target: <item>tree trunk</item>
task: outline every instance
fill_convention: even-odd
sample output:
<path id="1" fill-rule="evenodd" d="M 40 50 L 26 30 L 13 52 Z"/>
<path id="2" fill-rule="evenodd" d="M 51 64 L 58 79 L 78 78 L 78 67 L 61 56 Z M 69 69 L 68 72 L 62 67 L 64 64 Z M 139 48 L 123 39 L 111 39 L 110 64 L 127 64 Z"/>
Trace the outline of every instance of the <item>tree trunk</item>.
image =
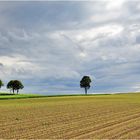
<path id="1" fill-rule="evenodd" d="M 14 88 L 13 90 L 13 95 L 14 93 Z"/>
<path id="2" fill-rule="evenodd" d="M 17 88 L 17 93 L 18 95 L 19 91 Z"/>
<path id="3" fill-rule="evenodd" d="M 85 93 L 87 96 L 87 88 L 85 86 Z"/>

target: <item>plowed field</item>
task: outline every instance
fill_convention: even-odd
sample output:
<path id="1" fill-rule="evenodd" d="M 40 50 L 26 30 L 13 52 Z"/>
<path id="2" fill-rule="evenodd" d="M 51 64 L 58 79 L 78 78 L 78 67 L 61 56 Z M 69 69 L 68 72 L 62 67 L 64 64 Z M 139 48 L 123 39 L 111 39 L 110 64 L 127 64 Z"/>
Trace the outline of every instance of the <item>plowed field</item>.
<path id="1" fill-rule="evenodd" d="M 119 138 L 128 139 L 140 139 L 140 93 L 134 93 L 132 94 L 125 94 L 107 95 L 85 96 L 77 96 L 55 97 L 32 98 L 30 99 L 18 99 L 0 100 L 0 138 L 7 139 L 16 139 L 14 138 L 21 139 L 25 138 L 28 139 L 89 139 L 121 139 Z"/>

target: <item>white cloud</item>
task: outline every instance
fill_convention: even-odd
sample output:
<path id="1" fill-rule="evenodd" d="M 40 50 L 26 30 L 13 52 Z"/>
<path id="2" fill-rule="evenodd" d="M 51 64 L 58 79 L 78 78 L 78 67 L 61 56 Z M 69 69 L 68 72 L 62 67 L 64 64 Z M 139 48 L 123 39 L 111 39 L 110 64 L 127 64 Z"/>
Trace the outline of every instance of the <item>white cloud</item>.
<path id="1" fill-rule="evenodd" d="M 111 0 L 107 1 L 106 9 L 109 10 L 121 10 L 121 9 L 123 5 L 126 0 L 120 0 L 114 1 Z"/>

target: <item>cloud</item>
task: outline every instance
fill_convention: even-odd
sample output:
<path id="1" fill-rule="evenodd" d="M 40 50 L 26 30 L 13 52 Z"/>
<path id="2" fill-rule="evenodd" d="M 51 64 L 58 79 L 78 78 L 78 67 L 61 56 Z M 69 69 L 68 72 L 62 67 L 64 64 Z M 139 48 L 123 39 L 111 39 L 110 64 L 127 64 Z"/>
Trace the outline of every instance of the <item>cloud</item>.
<path id="1" fill-rule="evenodd" d="M 3 65 L 4 64 L 0 63 L 0 67 L 3 67 Z"/>
<path id="2" fill-rule="evenodd" d="M 139 81 L 140 72 L 139 74 L 140 46 L 140 26 L 139 22 L 140 2 L 138 1 L 130 2 L 132 1 L 118 1 L 114 2 L 110 1 L 88 2 L 26 2 L 0 2 L 0 17 L 2 21 L 0 24 L 0 77 L 6 82 L 11 79 L 19 79 L 23 81 L 25 86 L 24 92 L 30 93 L 29 92 L 49 94 L 66 93 L 71 93 L 82 92 L 79 86 L 79 82 L 83 75 L 90 75 L 93 80 L 90 92 L 118 92 L 133 91 L 135 86 L 139 85 L 140 79 Z"/>

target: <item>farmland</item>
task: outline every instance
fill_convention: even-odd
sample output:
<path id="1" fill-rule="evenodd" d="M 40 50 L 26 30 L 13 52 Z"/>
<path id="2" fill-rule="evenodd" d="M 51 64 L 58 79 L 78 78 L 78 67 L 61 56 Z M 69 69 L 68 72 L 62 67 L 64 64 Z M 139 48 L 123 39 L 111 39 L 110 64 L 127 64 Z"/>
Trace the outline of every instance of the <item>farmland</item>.
<path id="1" fill-rule="evenodd" d="M 130 93 L 128 94 L 105 95 L 77 96 L 70 96 L 50 97 L 36 98 L 18 99 L 0 100 L 0 138 L 9 139 L 19 138 L 36 139 L 60 139 L 58 138 L 67 139 L 83 139 L 92 138 L 96 139 L 100 138 L 109 139 L 116 139 L 120 138 L 129 139 L 140 139 L 140 93 Z"/>

